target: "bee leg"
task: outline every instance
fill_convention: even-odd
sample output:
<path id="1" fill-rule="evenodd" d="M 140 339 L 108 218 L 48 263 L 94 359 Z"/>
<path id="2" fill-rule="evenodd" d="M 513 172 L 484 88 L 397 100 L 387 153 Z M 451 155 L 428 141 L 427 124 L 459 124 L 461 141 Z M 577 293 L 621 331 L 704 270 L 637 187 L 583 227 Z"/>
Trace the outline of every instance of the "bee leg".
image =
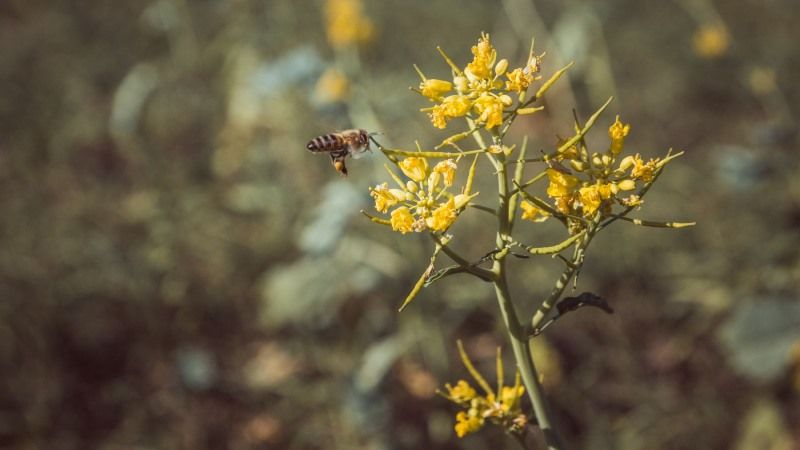
<path id="1" fill-rule="evenodd" d="M 331 153 L 330 156 L 335 169 L 345 177 L 349 174 L 345 165 L 345 160 L 346 154 L 337 154 Z"/>

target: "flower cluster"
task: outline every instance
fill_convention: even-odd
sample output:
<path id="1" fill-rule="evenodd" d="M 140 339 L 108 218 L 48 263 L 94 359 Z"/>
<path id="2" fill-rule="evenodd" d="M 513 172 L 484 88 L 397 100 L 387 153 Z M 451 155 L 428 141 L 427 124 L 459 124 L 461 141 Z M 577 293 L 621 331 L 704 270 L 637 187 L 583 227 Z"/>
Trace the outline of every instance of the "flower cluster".
<path id="1" fill-rule="evenodd" d="M 431 169 L 427 159 L 423 157 L 408 157 L 398 163 L 398 167 L 409 180 L 404 183 L 397 175 L 390 171 L 399 188 L 389 188 L 387 182 L 370 189 L 370 195 L 375 199 L 375 209 L 382 213 L 387 213 L 390 208 L 395 207 L 390 214 L 390 224 L 393 229 L 404 234 L 408 232 L 421 232 L 427 230 L 443 232 L 449 228 L 469 201 L 475 194 L 463 193 L 454 195 L 447 191 L 454 183 L 457 164 L 453 159 L 442 160 Z"/>
<path id="2" fill-rule="evenodd" d="M 350 46 L 368 43 L 374 36 L 374 26 L 370 19 L 363 15 L 361 0 L 327 0 L 325 5 L 327 37 L 332 46 L 336 48 L 342 48 Z"/>
<path id="3" fill-rule="evenodd" d="M 540 70 L 541 56 L 536 56 L 531 53 L 525 66 L 508 71 L 509 63 L 507 59 L 497 60 L 497 53 L 491 42 L 488 34 L 483 33 L 477 44 L 472 47 L 473 60 L 462 69 L 443 53 L 452 70 L 453 82 L 428 78 L 417 68 L 422 81 L 417 92 L 437 104 L 421 110 L 427 112 L 434 126 L 443 130 L 450 119 L 467 116 L 471 117 L 488 130 L 503 124 L 504 115 L 513 104 L 510 94 L 517 94 L 521 103 L 529 86 L 541 77 L 537 75 Z M 535 112 L 538 108 L 523 108 L 516 111 L 522 114 Z"/>
<path id="4" fill-rule="evenodd" d="M 643 204 L 639 195 L 631 194 L 626 196 L 623 194 L 637 189 L 637 183 L 651 183 L 663 162 L 657 158 L 644 162 L 640 154 L 626 156 L 617 162 L 618 158 L 623 149 L 625 139 L 629 132 L 630 125 L 622 123 L 618 116 L 616 120 L 609 128 L 610 146 L 606 152 L 590 154 L 576 144 L 558 152 L 550 163 L 550 167 L 545 171 L 549 182 L 546 193 L 553 201 L 553 209 L 566 216 L 578 216 L 588 219 L 595 217 L 598 213 L 605 217 L 611 215 L 614 202 L 626 207 L 634 207 Z M 544 220 L 552 214 L 546 209 L 541 208 L 527 200 L 521 203 L 522 218 L 536 222 Z"/>
<path id="5" fill-rule="evenodd" d="M 459 380 L 455 386 L 445 384 L 446 392 L 438 392 L 443 396 L 463 408 L 456 415 L 455 431 L 459 438 L 480 430 L 487 421 L 501 425 L 507 431 L 513 433 L 522 433 L 527 423 L 527 416 L 521 411 L 521 400 L 526 390 L 521 383 L 519 372 L 517 372 L 514 386 L 502 386 L 502 380 L 503 376 L 499 350 L 498 351 L 498 385 L 496 390 L 492 390 L 484 378 L 478 373 L 465 353 L 459 342 L 459 348 L 463 360 L 478 385 L 485 391 L 485 395 L 481 395 L 465 380 Z"/>

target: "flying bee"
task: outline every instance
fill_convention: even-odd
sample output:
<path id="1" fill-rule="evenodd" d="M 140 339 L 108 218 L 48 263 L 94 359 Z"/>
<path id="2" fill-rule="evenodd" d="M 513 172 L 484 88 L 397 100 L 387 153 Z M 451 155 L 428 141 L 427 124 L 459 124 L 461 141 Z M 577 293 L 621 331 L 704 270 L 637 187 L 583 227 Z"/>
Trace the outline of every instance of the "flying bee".
<path id="1" fill-rule="evenodd" d="M 328 152 L 335 169 L 346 177 L 348 173 L 345 163 L 345 158 L 349 155 L 356 159 L 362 157 L 367 151 L 371 150 L 370 145 L 370 141 L 375 141 L 372 137 L 375 133 L 370 133 L 363 129 L 350 129 L 342 131 L 318 136 L 307 143 L 306 148 L 313 153 L 321 153 Z"/>

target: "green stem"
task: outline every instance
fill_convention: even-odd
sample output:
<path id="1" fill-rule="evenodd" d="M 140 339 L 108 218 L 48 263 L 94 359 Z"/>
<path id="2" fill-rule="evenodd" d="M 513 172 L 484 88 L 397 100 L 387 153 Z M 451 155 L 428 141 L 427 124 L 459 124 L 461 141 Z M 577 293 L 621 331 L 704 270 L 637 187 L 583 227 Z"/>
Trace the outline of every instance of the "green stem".
<path id="1" fill-rule="evenodd" d="M 505 267 L 505 258 L 496 258 L 491 271 L 496 275 L 493 283 L 500 310 L 510 338 L 512 348 L 525 388 L 532 403 L 538 426 L 542 431 L 549 450 L 560 450 L 565 448 L 559 436 L 555 430 L 552 414 L 547 403 L 544 391 L 540 383 L 531 352 L 529 338 L 522 323 L 520 322 L 508 289 Z M 505 156 L 501 154 L 497 172 L 499 205 L 497 210 L 498 228 L 496 239 L 497 248 L 505 248 L 510 241 L 509 203 L 508 180 L 508 175 L 506 171 Z M 494 138 L 498 142 L 501 138 L 496 134 Z"/>

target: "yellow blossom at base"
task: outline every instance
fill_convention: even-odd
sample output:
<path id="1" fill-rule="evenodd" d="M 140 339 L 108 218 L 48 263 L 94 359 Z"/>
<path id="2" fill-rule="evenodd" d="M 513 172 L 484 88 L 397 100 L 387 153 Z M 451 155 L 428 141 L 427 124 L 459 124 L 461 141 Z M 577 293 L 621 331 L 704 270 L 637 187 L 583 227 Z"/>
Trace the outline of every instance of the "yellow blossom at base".
<path id="1" fill-rule="evenodd" d="M 463 437 L 468 434 L 477 431 L 481 429 L 483 425 L 483 419 L 477 416 L 468 414 L 467 412 L 462 411 L 456 414 L 456 423 L 454 427 L 456 433 L 459 438 Z"/>
<path id="2" fill-rule="evenodd" d="M 426 158 L 418 157 L 409 157 L 400 162 L 398 165 L 405 175 L 414 181 L 419 182 L 427 178 L 428 173 L 428 164 Z"/>
<path id="3" fill-rule="evenodd" d="M 414 231 L 414 218 L 408 208 L 403 206 L 392 211 L 390 223 L 393 229 L 404 234 L 408 232 Z"/>
<path id="4" fill-rule="evenodd" d="M 608 131 L 611 142 L 610 152 L 614 155 L 618 155 L 622 151 L 625 137 L 628 135 L 630 128 L 630 124 L 623 124 L 620 120 L 618 115 L 615 122 L 610 126 Z"/>

